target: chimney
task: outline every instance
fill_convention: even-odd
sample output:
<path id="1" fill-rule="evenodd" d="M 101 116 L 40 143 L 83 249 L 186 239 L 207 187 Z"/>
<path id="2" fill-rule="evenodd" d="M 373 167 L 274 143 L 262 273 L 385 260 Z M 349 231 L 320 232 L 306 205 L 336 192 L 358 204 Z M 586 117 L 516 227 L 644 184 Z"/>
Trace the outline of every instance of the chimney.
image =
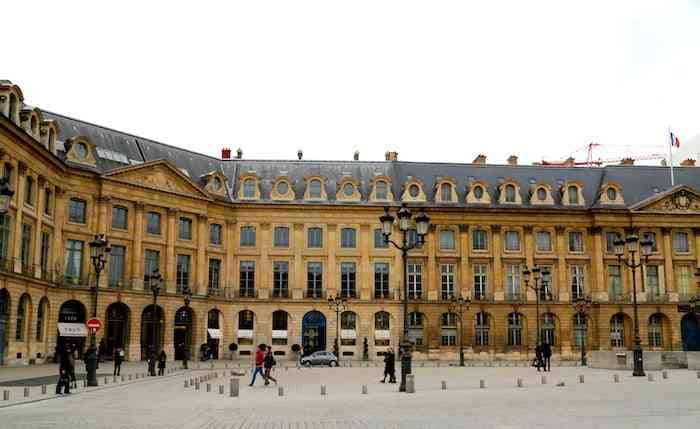
<path id="1" fill-rule="evenodd" d="M 635 159 L 628 157 L 622 159 L 619 165 L 624 166 L 634 166 Z"/>
<path id="2" fill-rule="evenodd" d="M 680 166 L 687 167 L 695 167 L 696 163 L 696 160 L 691 158 L 687 158 L 680 163 Z"/>
<path id="3" fill-rule="evenodd" d="M 386 161 L 398 161 L 398 152 L 394 151 L 388 151 L 385 153 L 385 157 Z"/>
<path id="4" fill-rule="evenodd" d="M 242 149 L 240 148 L 238 148 L 236 154 L 236 158 L 238 159 L 242 159 L 243 153 Z"/>
<path id="5" fill-rule="evenodd" d="M 360 153 L 359 151 L 355 151 L 353 155 L 353 159 L 356 161 L 360 160 L 359 159 Z"/>
<path id="6" fill-rule="evenodd" d="M 297 153 L 297 156 L 299 160 L 302 160 L 303 156 L 303 152 L 300 148 Z"/>
<path id="7" fill-rule="evenodd" d="M 516 155 L 512 155 L 507 159 L 508 165 L 514 166 L 518 165 L 518 158 Z"/>
<path id="8" fill-rule="evenodd" d="M 471 162 L 474 164 L 479 164 L 483 165 L 486 164 L 486 156 L 482 154 L 480 154 Z"/>
<path id="9" fill-rule="evenodd" d="M 563 164 L 564 167 L 575 167 L 574 161 L 575 163 L 575 158 L 571 157 L 570 157 L 566 159 Z"/>
<path id="10" fill-rule="evenodd" d="M 224 159 L 230 159 L 231 157 L 231 149 L 229 148 L 222 148 L 221 153 L 221 158 Z"/>

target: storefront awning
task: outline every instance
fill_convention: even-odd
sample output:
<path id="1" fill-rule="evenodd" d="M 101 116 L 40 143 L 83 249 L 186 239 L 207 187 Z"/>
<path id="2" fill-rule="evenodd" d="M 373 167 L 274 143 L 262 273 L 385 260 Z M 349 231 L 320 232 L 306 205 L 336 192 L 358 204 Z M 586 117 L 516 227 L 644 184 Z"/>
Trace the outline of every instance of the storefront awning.
<path id="1" fill-rule="evenodd" d="M 88 332 L 87 328 L 84 324 L 80 323 L 58 323 L 59 335 L 65 337 L 87 337 Z"/>
<path id="2" fill-rule="evenodd" d="M 222 333 L 220 329 L 213 329 L 209 328 L 208 330 L 209 336 L 213 339 L 221 339 L 222 337 Z"/>

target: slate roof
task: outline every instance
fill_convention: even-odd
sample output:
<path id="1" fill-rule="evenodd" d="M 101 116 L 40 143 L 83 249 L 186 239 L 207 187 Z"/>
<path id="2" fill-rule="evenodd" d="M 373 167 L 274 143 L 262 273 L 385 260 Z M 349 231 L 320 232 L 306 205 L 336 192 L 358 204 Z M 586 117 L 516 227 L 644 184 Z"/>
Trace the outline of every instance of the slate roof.
<path id="1" fill-rule="evenodd" d="M 369 204 L 370 182 L 377 174 L 392 178 L 392 191 L 396 200 L 401 197 L 404 182 L 411 176 L 423 182 L 428 204 L 455 207 L 466 207 L 466 190 L 473 181 L 486 182 L 492 202 L 491 207 L 498 207 L 498 187 L 505 179 L 515 179 L 519 184 L 523 204 L 515 207 L 529 208 L 529 192 L 539 183 L 550 184 L 555 202 L 554 208 L 570 209 L 561 205 L 559 190 L 566 180 L 582 183 L 586 208 L 600 208 L 623 209 L 671 188 L 669 167 L 655 166 L 609 166 L 598 168 L 574 167 L 569 168 L 521 165 L 490 165 L 393 161 L 343 161 L 219 159 L 130 134 L 49 112 L 43 110 L 44 118 L 55 120 L 61 129 L 58 138 L 61 142 L 78 135 L 86 136 L 99 148 L 125 155 L 131 164 L 162 159 L 168 160 L 202 188 L 204 184 L 199 177 L 214 171 L 221 171 L 228 178 L 229 193 L 235 203 L 239 176 L 253 171 L 261 180 L 262 202 L 270 202 L 271 189 L 278 176 L 290 177 L 297 200 L 293 203 L 303 203 L 305 177 L 316 175 L 324 177 L 328 200 L 319 204 L 358 204 L 336 201 L 335 196 L 339 182 L 347 175 L 360 182 L 361 204 Z M 626 207 L 601 205 L 597 196 L 604 183 L 616 183 L 621 187 Z M 436 203 L 436 185 L 443 176 L 457 181 L 457 193 L 460 203 Z M 683 184 L 700 191 L 700 167 L 675 167 L 676 185 Z M 129 165 L 98 156 L 97 171 L 104 172 Z M 63 152 L 58 154 L 65 159 Z"/>

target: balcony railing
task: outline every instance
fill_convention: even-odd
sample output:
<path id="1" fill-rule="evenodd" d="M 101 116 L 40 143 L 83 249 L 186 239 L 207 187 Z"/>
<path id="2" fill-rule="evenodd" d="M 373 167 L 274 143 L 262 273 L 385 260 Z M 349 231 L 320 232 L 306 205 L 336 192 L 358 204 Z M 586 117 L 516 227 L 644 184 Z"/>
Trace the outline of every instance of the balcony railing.
<path id="1" fill-rule="evenodd" d="M 11 258 L 0 258 L 0 271 L 9 272 L 13 272 L 14 270 L 14 260 Z"/>
<path id="2" fill-rule="evenodd" d="M 631 295 L 630 293 L 610 293 L 609 296 L 609 301 L 613 303 L 630 303 L 632 302 Z"/>
<path id="3" fill-rule="evenodd" d="M 493 294 L 487 291 L 479 290 L 474 290 L 472 294 L 472 300 L 478 302 L 492 302 L 494 298 L 493 299 Z"/>
<path id="4" fill-rule="evenodd" d="M 71 287 L 72 286 L 81 286 L 85 287 L 90 286 L 90 279 L 88 275 L 72 276 L 66 275 L 62 273 L 58 275 L 56 280 L 59 285 Z"/>
<path id="5" fill-rule="evenodd" d="M 342 290 L 340 296 L 341 294 L 341 298 L 353 299 L 357 298 L 357 294 L 355 290 Z"/>
<path id="6" fill-rule="evenodd" d="M 382 289 L 380 290 L 374 290 L 374 295 L 373 295 L 375 300 L 395 300 L 398 295 L 398 294 L 394 291 Z"/>
<path id="7" fill-rule="evenodd" d="M 240 298 L 256 298 L 258 297 L 258 293 L 256 289 L 250 288 L 246 288 L 244 289 L 239 289 L 236 294 L 237 296 L 235 297 Z"/>
<path id="8" fill-rule="evenodd" d="M 689 292 L 680 292 L 678 295 L 679 304 L 680 303 L 686 304 L 690 302 L 690 299 L 694 297 L 695 295 Z"/>
<path id="9" fill-rule="evenodd" d="M 651 303 L 666 303 L 670 300 L 667 293 L 663 293 L 656 291 L 647 291 L 646 298 L 646 302 Z"/>
<path id="10" fill-rule="evenodd" d="M 304 291 L 304 298 L 309 299 L 325 299 L 326 297 L 326 292 L 325 290 L 317 289 L 308 289 Z"/>
<path id="11" fill-rule="evenodd" d="M 421 300 L 423 295 L 422 292 L 410 291 L 408 293 L 408 299 L 411 300 Z"/>
<path id="12" fill-rule="evenodd" d="M 289 298 L 289 290 L 285 288 L 286 289 L 273 289 L 272 293 L 272 297 L 275 298 Z"/>
<path id="13" fill-rule="evenodd" d="M 527 301 L 527 297 L 526 294 L 519 292 L 506 292 L 505 296 L 505 300 L 506 302 L 517 303 L 523 303 Z"/>
<path id="14" fill-rule="evenodd" d="M 121 281 L 114 282 L 110 282 L 108 285 L 109 288 L 114 289 L 127 290 L 131 290 L 132 286 L 131 282 L 123 280 L 119 280 Z"/>

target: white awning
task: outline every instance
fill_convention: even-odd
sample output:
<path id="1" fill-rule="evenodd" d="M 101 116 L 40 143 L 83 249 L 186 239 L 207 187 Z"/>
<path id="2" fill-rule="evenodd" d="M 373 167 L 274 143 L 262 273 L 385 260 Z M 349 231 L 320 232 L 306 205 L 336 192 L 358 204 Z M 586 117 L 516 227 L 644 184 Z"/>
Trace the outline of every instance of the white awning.
<path id="1" fill-rule="evenodd" d="M 243 329 L 239 329 L 238 332 L 238 338 L 248 338 L 252 339 L 253 337 L 253 330 Z"/>
<path id="2" fill-rule="evenodd" d="M 288 338 L 288 331 L 286 330 L 272 330 L 272 338 L 275 339 L 284 339 Z"/>
<path id="3" fill-rule="evenodd" d="M 59 335 L 65 337 L 87 337 L 88 332 L 87 328 L 84 324 L 80 323 L 58 323 Z"/>
<path id="4" fill-rule="evenodd" d="M 341 329 L 341 339 L 356 339 L 356 332 L 355 330 L 351 330 Z"/>
<path id="5" fill-rule="evenodd" d="M 220 329 L 210 329 L 212 328 L 208 329 L 209 336 L 214 339 L 220 339 L 223 337 Z"/>

